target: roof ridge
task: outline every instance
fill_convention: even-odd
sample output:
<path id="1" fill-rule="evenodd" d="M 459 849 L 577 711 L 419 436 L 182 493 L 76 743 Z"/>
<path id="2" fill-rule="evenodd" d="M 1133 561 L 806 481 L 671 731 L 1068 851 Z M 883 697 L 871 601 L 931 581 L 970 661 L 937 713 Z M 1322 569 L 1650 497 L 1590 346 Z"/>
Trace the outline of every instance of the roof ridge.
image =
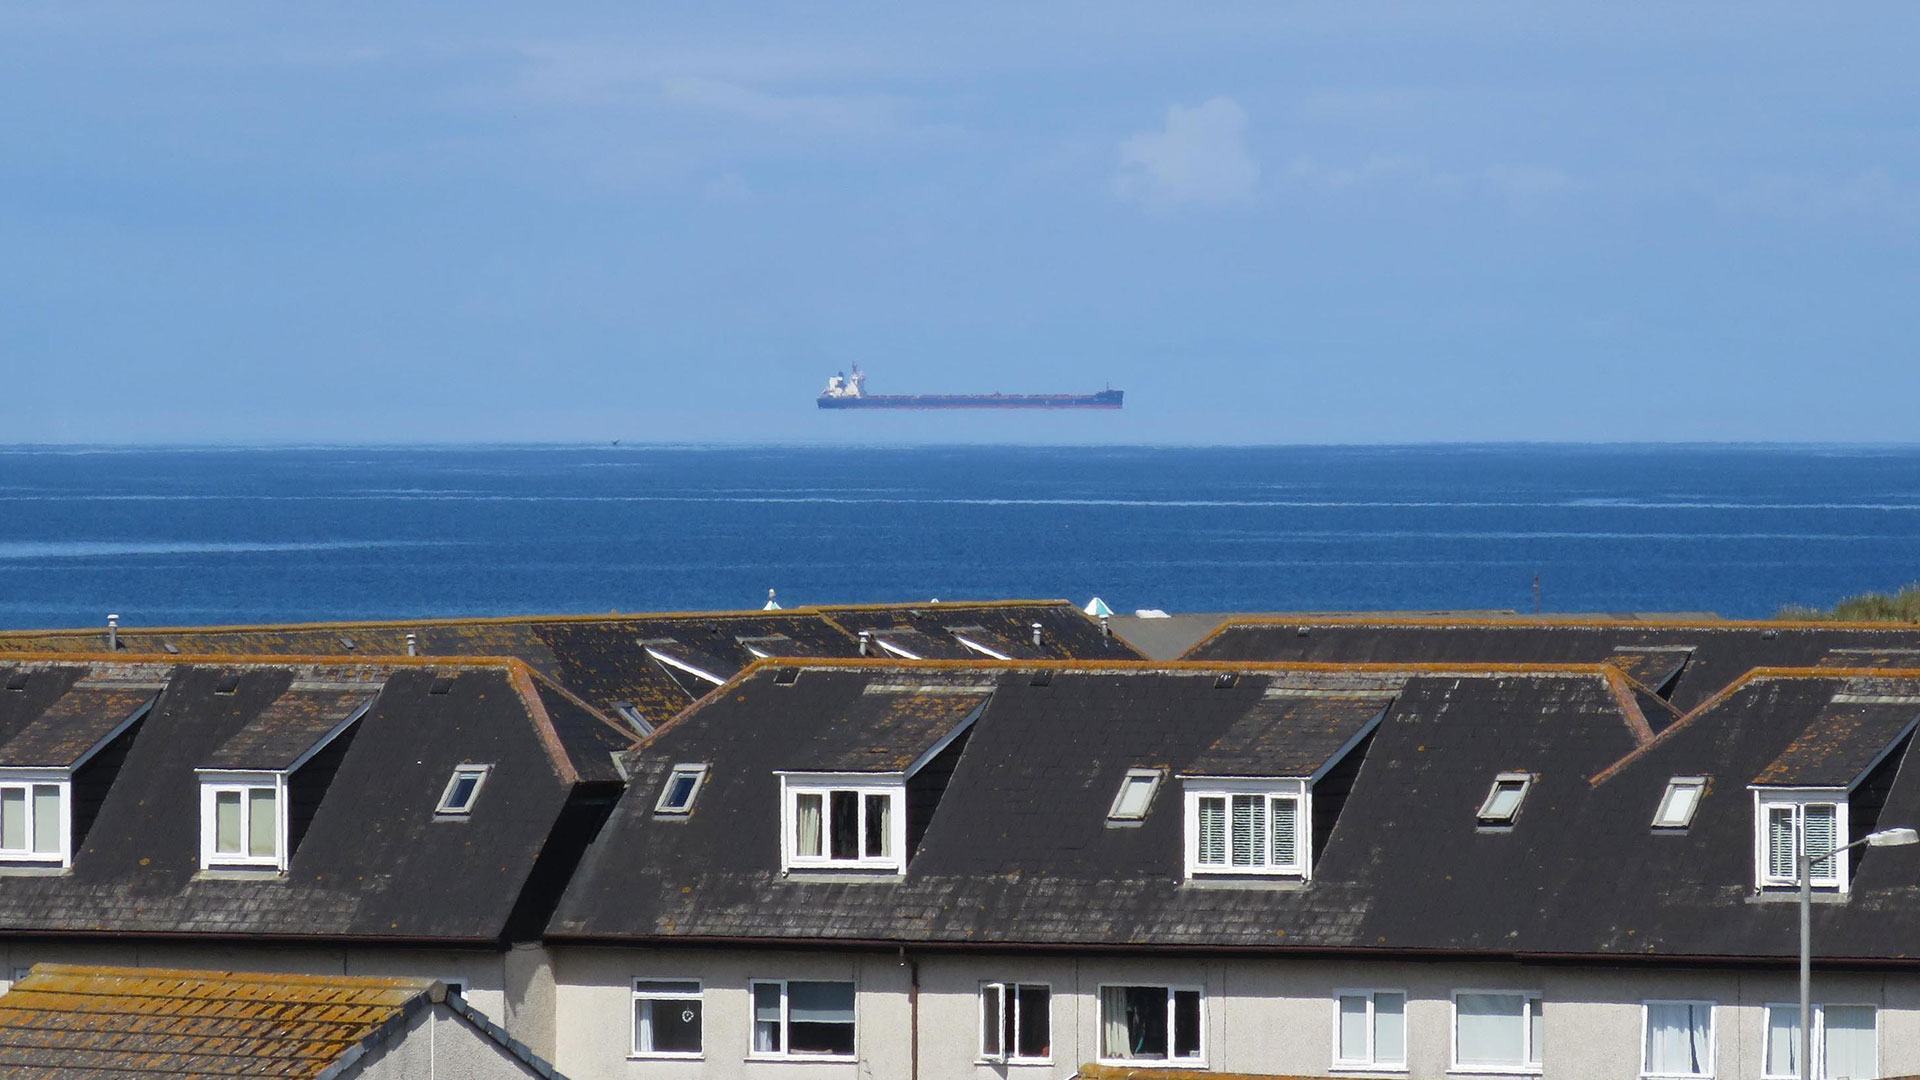
<path id="1" fill-rule="evenodd" d="M 1274 626 L 1477 627 L 1604 628 L 1702 630 L 1799 629 L 1839 629 L 1920 632 L 1920 623 L 1855 620 L 1782 619 L 1741 619 L 1686 617 L 1672 619 L 1611 617 L 1604 615 L 1478 615 L 1470 616 L 1414 615 L 1395 617 L 1358 613 L 1350 614 L 1289 616 L 1285 614 L 1228 616 L 1205 637 L 1195 644 L 1195 649 L 1232 629 Z"/>
<path id="2" fill-rule="evenodd" d="M 166 654 L 34 650 L 15 652 L 0 651 L 0 666 L 34 663 L 48 664 L 137 666 L 150 668 L 197 665 L 284 667 L 310 666 L 331 668 L 384 667 L 423 668 L 441 666 L 476 667 L 497 667 L 526 666 L 527 662 L 519 657 L 460 654 L 413 655 L 351 654 L 186 653 Z"/>

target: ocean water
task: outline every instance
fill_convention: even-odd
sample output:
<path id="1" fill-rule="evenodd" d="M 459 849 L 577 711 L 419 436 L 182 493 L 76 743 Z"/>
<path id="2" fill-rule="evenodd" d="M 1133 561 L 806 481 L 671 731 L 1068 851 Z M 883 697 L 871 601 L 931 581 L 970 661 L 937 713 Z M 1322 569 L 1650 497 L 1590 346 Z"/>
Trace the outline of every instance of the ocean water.
<path id="1" fill-rule="evenodd" d="M 783 603 L 1023 597 L 1105 598 L 1117 611 L 1151 606 L 1175 611 L 1480 608 L 1533 609 L 1536 574 L 1543 611 L 1707 610 L 1744 617 L 1920 580 L 1920 448 L 1640 447 L 1052 448 L 745 448 L 623 446 L 243 449 L 0 449 L 0 626 L 98 626 L 110 610 L 132 625 L 540 612 L 634 611 L 756 607 L 774 587 Z"/>

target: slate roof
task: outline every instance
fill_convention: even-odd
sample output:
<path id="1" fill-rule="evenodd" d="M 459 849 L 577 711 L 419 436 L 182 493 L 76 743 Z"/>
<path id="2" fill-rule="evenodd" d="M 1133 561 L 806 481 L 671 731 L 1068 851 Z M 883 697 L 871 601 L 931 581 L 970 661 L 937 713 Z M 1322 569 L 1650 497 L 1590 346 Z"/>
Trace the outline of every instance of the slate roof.
<path id="1" fill-rule="evenodd" d="M 1853 831 L 1920 823 L 1920 776 L 1905 767 L 1913 718 L 1920 717 L 1920 669 L 1757 669 L 1686 715 L 1652 728 L 1639 691 L 1613 665 L 1017 664 L 766 664 L 753 670 L 653 737 L 627 794 L 581 864 L 548 929 L 551 941 L 778 943 L 983 948 L 1291 950 L 1520 958 L 1629 957 L 1781 963 L 1793 957 L 1795 906 L 1754 892 L 1752 780 L 1781 761 L 1800 779 L 1846 775 L 1879 759 L 1854 790 Z M 911 674 L 925 683 L 993 678 L 992 696 L 956 750 L 949 779 L 903 875 L 876 878 L 780 872 L 776 770 L 791 767 L 790 745 L 841 725 L 869 682 Z M 1307 884 L 1184 880 L 1182 776 L 1225 770 L 1237 752 L 1298 775 L 1371 707 L 1381 719 L 1315 789 L 1316 858 Z M 1817 904 L 1815 948 L 1826 958 L 1859 963 L 1920 963 L 1920 859 L 1894 848 L 1859 857 L 1848 898 Z M 664 821 L 651 814 L 669 761 L 708 761 L 707 781 L 686 821 Z M 1107 828 L 1105 817 L 1125 773 L 1155 767 L 1168 775 L 1138 828 Z M 1670 778 L 1706 775 L 1709 783 L 1688 829 L 1655 831 L 1650 821 Z M 1534 778 L 1511 828 L 1481 828 L 1475 814 L 1496 775 L 1512 770 Z M 1323 702 L 1302 712 L 1269 704 Z"/>
<path id="2" fill-rule="evenodd" d="M 922 640 L 927 655 L 972 656 L 949 629 L 962 626 L 1023 646 L 1011 656 L 1134 659 L 1139 655 L 1065 600 L 799 607 L 773 611 L 543 616 L 222 627 L 152 628 L 121 627 L 116 634 L 118 653 L 131 656 L 224 655 L 335 657 L 406 656 L 410 633 L 420 656 L 514 657 L 569 690 L 586 705 L 612 716 L 620 704 L 631 706 L 651 725 L 663 723 L 713 688 L 712 684 L 649 655 L 648 647 L 725 680 L 762 655 L 857 657 L 861 629 Z M 0 631 L 0 658 L 10 652 L 102 653 L 108 644 L 105 630 Z M 1041 624 L 1042 644 L 1031 645 L 1034 623 Z"/>
<path id="3" fill-rule="evenodd" d="M 0 1064 L 12 1078 L 198 1076 L 319 1077 L 363 1045 L 376 1044 L 410 1014 L 427 1006 L 437 984 L 417 979 L 262 974 L 41 964 L 0 998 Z"/>
<path id="4" fill-rule="evenodd" d="M 620 782 L 613 755 L 632 746 L 632 738 L 561 694 L 543 693 L 538 676 L 514 660 L 385 660 L 374 663 L 183 657 L 163 668 L 106 658 L 0 657 L 0 685 L 24 681 L 22 691 L 0 691 L 0 726 L 65 698 L 79 681 L 160 673 L 164 684 L 148 714 L 99 755 L 103 795 L 77 840 L 70 870 L 0 871 L 0 933 L 193 935 L 498 943 L 517 931 L 529 903 L 543 910 L 559 890 L 547 852 L 565 847 L 570 818 L 583 801 L 610 799 Z M 331 725 L 370 697 L 366 712 L 327 747 L 325 772 L 293 772 L 296 784 L 323 784 L 300 826 L 285 875 L 200 872 L 198 770 L 216 765 L 284 768 L 321 727 Z M 455 821 L 436 816 L 435 807 L 456 765 L 489 763 L 494 770 L 469 816 Z"/>
<path id="5" fill-rule="evenodd" d="M 1185 654 L 1193 660 L 1410 663 L 1616 663 L 1646 687 L 1660 692 L 1682 711 L 1693 709 L 1755 669 L 1766 667 L 1920 667 L 1920 627 L 1870 623 L 1592 618 L 1301 616 L 1231 619 Z"/>
<path id="6" fill-rule="evenodd" d="M 150 708 L 162 686 L 137 672 L 119 679 L 94 679 L 83 669 L 70 669 L 40 683 L 48 690 L 57 687 L 63 692 L 48 702 L 43 695 L 26 695 L 32 677 L 26 672 L 16 672 L 11 681 L 21 684 L 17 691 L 0 691 L 0 767 L 25 768 L 72 768 L 101 743 Z"/>
<path id="7" fill-rule="evenodd" d="M 1370 730 L 1393 702 L 1392 696 L 1349 690 L 1295 689 L 1271 686 L 1203 752 L 1187 764 L 1186 771 L 1194 775 L 1231 777 L 1312 777 L 1336 760 L 1337 755 Z"/>

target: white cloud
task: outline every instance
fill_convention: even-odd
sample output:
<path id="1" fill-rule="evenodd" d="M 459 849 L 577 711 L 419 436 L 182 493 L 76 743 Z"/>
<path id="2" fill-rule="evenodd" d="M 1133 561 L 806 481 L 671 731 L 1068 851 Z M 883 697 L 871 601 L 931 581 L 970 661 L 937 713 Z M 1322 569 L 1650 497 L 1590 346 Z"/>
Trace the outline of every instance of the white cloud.
<path id="1" fill-rule="evenodd" d="M 1115 180 L 1115 191 L 1124 199 L 1151 205 L 1235 203 L 1253 195 L 1260 171 L 1246 144 L 1247 115 L 1233 99 L 1219 96 L 1192 108 L 1175 105 L 1168 109 L 1164 129 L 1133 134 L 1120 143 L 1120 170 Z"/>

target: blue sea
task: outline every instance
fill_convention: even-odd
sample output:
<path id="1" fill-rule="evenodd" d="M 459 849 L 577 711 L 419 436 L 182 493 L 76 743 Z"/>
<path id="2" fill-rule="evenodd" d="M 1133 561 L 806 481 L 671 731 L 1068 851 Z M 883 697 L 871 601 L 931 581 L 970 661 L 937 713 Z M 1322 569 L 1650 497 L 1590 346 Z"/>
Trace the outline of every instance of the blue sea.
<path id="1" fill-rule="evenodd" d="M 16 627 L 99 625 L 110 610 L 132 625 L 542 612 L 634 611 L 758 607 L 773 587 L 782 603 L 1021 597 L 1103 598 L 1117 610 L 1151 607 L 1175 611 L 1486 608 L 1533 610 L 1535 577 L 1546 612 L 1689 610 L 1748 617 L 1920 580 L 1920 448 L 1450 446 L 1305 448 L 474 447 L 438 448 L 0 449 L 0 624 Z"/>

